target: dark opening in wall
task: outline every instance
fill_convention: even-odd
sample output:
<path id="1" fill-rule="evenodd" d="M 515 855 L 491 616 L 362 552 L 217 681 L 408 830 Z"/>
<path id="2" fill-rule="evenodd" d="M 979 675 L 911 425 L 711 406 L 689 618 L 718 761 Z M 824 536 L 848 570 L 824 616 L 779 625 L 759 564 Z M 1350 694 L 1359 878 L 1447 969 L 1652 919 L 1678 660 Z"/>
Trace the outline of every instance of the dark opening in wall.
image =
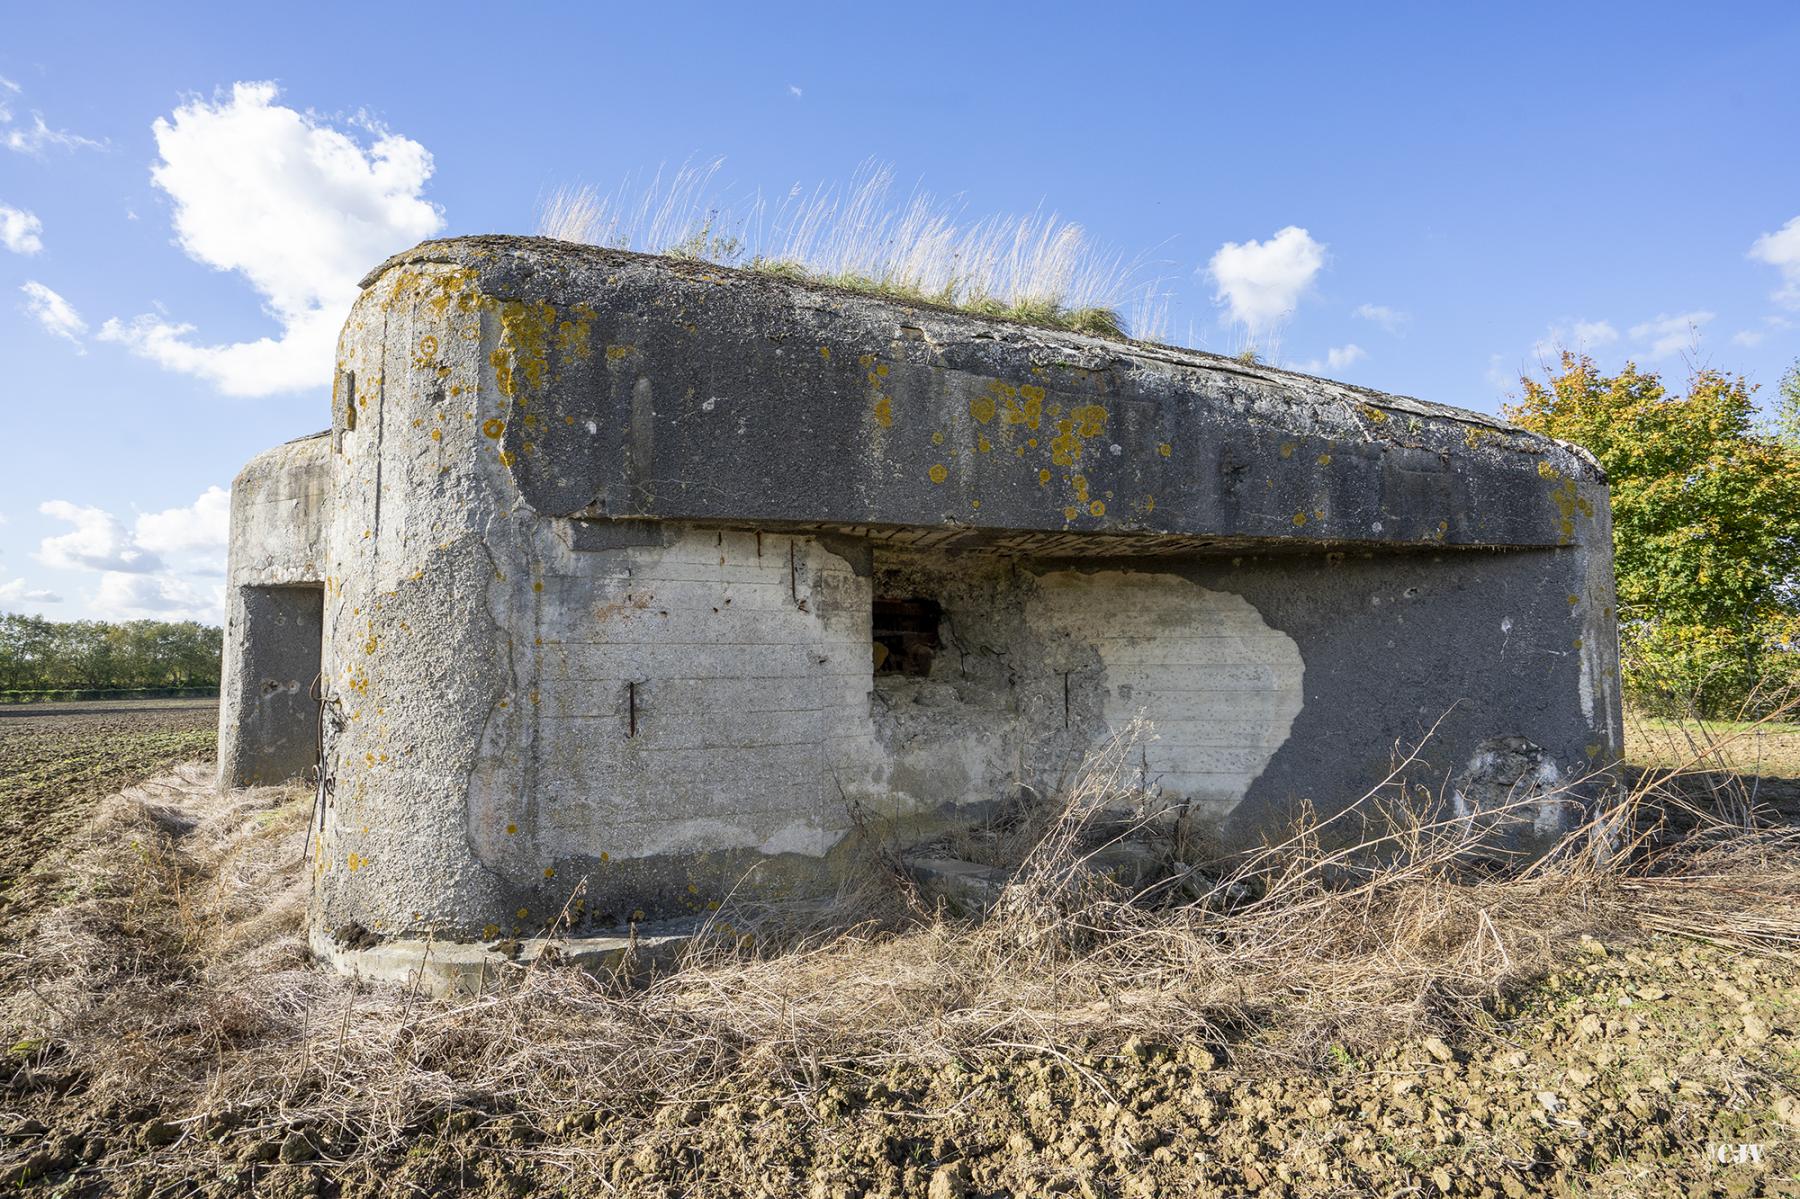
<path id="1" fill-rule="evenodd" d="M 874 646 L 874 670 L 876 674 L 923 676 L 929 674 L 933 657 L 940 644 L 939 628 L 942 617 L 941 605 L 937 601 L 922 597 L 878 597 L 873 600 L 872 635 Z"/>
<path id="2" fill-rule="evenodd" d="M 221 777 L 234 786 L 272 784 L 305 776 L 319 759 L 319 699 L 314 687 L 321 670 L 324 591 L 322 585 L 305 584 L 241 587 L 241 623 L 234 627 L 227 644 L 235 647 L 236 659 L 224 662 L 227 678 L 223 693 L 231 731 L 221 742 Z"/>

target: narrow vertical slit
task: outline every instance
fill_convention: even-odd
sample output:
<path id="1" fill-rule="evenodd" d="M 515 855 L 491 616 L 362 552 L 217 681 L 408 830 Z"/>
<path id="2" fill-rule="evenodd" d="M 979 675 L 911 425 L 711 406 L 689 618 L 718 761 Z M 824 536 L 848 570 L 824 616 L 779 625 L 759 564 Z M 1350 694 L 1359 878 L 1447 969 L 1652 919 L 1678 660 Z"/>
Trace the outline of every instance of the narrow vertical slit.
<path id="1" fill-rule="evenodd" d="M 636 685 L 635 681 L 628 681 L 628 730 L 627 735 L 628 739 L 635 738 L 637 731 L 637 712 Z"/>
<path id="2" fill-rule="evenodd" d="M 790 540 L 789 566 L 790 570 L 790 588 L 791 596 L 795 603 L 799 604 L 799 599 L 797 587 L 797 560 L 795 544 Z"/>

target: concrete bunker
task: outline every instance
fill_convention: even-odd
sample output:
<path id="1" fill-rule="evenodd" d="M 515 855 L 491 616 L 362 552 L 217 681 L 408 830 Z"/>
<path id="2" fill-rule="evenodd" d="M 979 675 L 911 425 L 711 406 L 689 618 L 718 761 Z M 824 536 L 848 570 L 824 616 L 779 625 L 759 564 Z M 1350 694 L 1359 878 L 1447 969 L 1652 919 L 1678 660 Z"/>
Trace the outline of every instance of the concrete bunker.
<path id="1" fill-rule="evenodd" d="M 1418 769 L 1471 810 L 1512 791 L 1476 769 L 1500 743 L 1529 745 L 1536 778 L 1580 779 L 1614 760 L 1621 735 L 1605 479 L 1583 452 L 1476 414 L 1193 352 L 1040 330 L 712 267 L 533 239 L 470 238 L 424 244 L 373 271 L 341 335 L 329 433 L 276 448 L 250 464 L 235 484 L 221 782 L 232 784 L 296 774 L 305 713 L 258 706 L 273 601 L 298 585 L 320 598 L 321 806 L 311 930 L 315 947 L 345 967 L 378 974 L 417 965 L 427 938 L 448 971 L 534 936 L 569 907 L 577 934 L 604 948 L 613 929 L 697 918 L 729 894 L 824 895 L 856 868 L 852 824 L 872 818 L 918 845 L 1008 804 L 1052 794 L 1095 743 L 1141 716 L 1154 728 L 1140 768 L 1163 805 L 1207 824 L 1226 845 L 1249 843 L 1304 801 L 1327 813 L 1355 800 L 1434 725 Z M 1579 810 L 1579 792 L 1540 806 L 1519 837 L 1553 837 Z"/>

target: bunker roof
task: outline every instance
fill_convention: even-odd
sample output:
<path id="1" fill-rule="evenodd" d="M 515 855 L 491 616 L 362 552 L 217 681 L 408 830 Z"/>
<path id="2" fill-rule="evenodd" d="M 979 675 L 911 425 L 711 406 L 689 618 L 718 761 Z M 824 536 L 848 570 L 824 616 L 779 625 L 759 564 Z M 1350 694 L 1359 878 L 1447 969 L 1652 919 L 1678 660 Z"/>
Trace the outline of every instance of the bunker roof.
<path id="1" fill-rule="evenodd" d="M 1604 479 L 1585 452 L 1486 415 L 1201 352 L 1050 329 L 715 265 L 534 238 L 483 236 L 424 242 L 370 272 L 362 304 L 411 311 L 416 329 L 456 322 L 485 358 L 482 405 L 494 408 L 495 448 L 527 504 L 541 514 L 587 522 L 681 521 L 857 532 L 915 542 L 1047 552 L 1152 552 L 1249 546 L 1551 547 L 1573 543 L 1576 520 L 1594 516 L 1576 484 Z"/>

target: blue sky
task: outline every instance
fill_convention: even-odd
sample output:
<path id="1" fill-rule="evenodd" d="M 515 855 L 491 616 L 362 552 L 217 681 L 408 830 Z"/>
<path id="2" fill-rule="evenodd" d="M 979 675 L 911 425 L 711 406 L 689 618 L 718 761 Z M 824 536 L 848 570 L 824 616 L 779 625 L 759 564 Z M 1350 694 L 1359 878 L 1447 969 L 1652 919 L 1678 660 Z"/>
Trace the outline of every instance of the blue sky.
<path id="1" fill-rule="evenodd" d="M 1552 342 L 1581 343 L 1610 368 L 1629 358 L 1682 377 L 1686 350 L 1771 388 L 1800 346 L 1800 5 L 1611 5 L 801 5 L 707 6 L 361 5 L 9 6 L 0 21 L 0 349 L 9 451 L 0 478 L 0 607 L 66 618 L 219 614 L 225 488 L 241 463 L 270 444 L 326 426 L 330 335 L 359 271 L 428 233 L 530 232 L 547 193 L 724 156 L 715 185 L 737 196 L 844 182 L 868 159 L 890 164 L 900 185 L 954 198 L 968 216 L 1053 210 L 1127 257 L 1168 297 L 1170 339 L 1227 353 L 1254 341 L 1285 365 L 1490 412 Z"/>

